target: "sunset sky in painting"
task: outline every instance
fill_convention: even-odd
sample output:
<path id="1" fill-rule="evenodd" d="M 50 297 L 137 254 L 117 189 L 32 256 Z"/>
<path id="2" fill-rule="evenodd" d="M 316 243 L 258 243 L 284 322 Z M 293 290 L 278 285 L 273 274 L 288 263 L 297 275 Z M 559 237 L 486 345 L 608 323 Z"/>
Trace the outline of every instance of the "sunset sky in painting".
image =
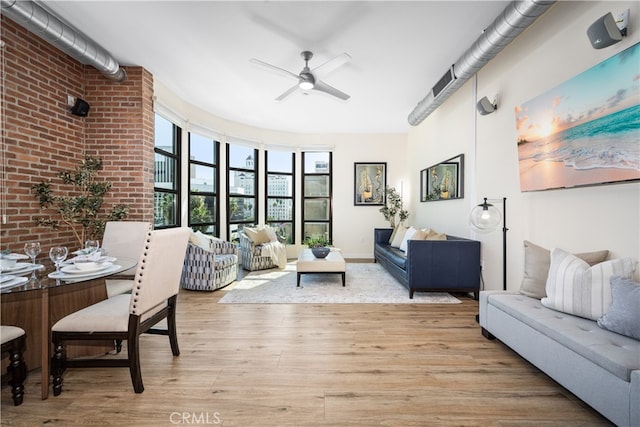
<path id="1" fill-rule="evenodd" d="M 538 139 L 609 114 L 637 105 L 640 101 L 640 44 L 637 44 L 529 101 L 515 107 L 518 140 L 534 141 Z"/>

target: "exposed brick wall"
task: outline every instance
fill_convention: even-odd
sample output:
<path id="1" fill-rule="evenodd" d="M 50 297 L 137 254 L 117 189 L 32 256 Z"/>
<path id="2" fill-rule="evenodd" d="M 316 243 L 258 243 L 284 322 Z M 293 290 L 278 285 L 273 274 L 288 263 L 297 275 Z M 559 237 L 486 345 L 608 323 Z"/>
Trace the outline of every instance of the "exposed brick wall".
<path id="1" fill-rule="evenodd" d="M 153 148 L 154 144 L 153 77 L 141 67 L 127 67 L 128 80 L 122 84 L 109 80 L 91 67 L 83 65 L 2 15 L 0 38 L 6 43 L 2 52 L 5 68 L 2 144 L 5 155 L 7 182 L 3 184 L 8 199 L 7 224 L 0 224 L 0 248 L 21 252 L 24 241 L 39 240 L 43 246 L 43 251 L 54 244 L 63 244 L 72 247 L 78 245 L 70 231 L 62 229 L 57 231 L 35 226 L 36 218 L 43 215 L 30 187 L 41 181 L 53 180 L 53 188 L 57 195 L 65 190 L 55 174 L 62 170 L 73 170 L 85 154 L 103 158 L 104 168 L 99 177 L 112 182 L 113 186 L 105 201 L 107 209 L 119 202 L 130 206 L 129 220 L 153 221 Z M 68 94 L 87 100 L 91 107 L 88 117 L 84 118 L 72 115 L 66 106 Z"/>

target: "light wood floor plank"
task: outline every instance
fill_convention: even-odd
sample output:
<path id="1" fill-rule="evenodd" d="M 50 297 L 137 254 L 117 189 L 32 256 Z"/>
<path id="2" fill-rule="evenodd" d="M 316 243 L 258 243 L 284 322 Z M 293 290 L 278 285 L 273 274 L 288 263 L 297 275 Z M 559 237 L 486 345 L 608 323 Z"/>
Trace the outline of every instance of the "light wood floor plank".
<path id="1" fill-rule="evenodd" d="M 39 372 L 29 373 L 23 406 L 13 407 L 8 386 L 2 388 L 2 425 L 34 426 L 43 424 L 55 426 L 95 425 L 138 426 L 190 425 L 253 426 L 515 426 L 577 426 L 610 425 L 605 419 L 498 341 L 487 341 L 475 321 L 479 303 L 461 295 L 462 304 L 448 305 L 405 304 L 401 305 L 367 304 L 232 305 L 216 303 L 224 294 L 224 289 L 213 293 L 184 291 L 179 296 L 178 326 L 181 357 L 172 357 L 166 336 L 144 336 L 141 340 L 142 375 L 146 391 L 134 394 L 127 369 L 69 369 L 65 375 L 62 395 L 39 400 Z"/>

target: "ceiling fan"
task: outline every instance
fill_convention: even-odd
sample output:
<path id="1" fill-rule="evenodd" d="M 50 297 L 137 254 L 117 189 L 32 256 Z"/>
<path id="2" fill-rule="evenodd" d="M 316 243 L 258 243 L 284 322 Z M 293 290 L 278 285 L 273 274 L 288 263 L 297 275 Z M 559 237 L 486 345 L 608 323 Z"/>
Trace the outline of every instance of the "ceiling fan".
<path id="1" fill-rule="evenodd" d="M 333 58 L 321 65 L 311 70 L 308 65 L 309 60 L 313 57 L 313 53 L 309 51 L 303 51 L 300 56 L 305 60 L 305 65 L 299 75 L 254 58 L 249 61 L 253 63 L 275 71 L 279 73 L 297 79 L 298 83 L 283 93 L 274 100 L 281 101 L 299 89 L 305 91 L 315 90 L 326 93 L 346 101 L 350 96 L 320 80 L 323 77 L 348 62 L 352 57 L 345 52 Z"/>

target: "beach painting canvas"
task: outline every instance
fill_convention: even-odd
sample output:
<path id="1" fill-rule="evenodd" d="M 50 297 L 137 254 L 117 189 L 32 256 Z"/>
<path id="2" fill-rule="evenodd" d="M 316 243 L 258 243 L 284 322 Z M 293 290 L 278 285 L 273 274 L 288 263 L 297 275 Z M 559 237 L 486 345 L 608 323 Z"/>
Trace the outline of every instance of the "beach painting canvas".
<path id="1" fill-rule="evenodd" d="M 568 81 L 515 108 L 521 192 L 640 180 L 640 42 L 633 46 L 600 63 Z"/>

